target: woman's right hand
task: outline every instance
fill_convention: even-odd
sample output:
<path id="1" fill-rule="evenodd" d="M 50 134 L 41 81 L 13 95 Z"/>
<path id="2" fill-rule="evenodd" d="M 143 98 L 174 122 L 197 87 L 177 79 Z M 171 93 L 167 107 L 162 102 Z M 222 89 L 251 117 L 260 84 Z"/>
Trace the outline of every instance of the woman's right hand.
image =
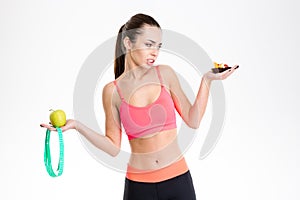
<path id="1" fill-rule="evenodd" d="M 230 69 L 220 73 L 214 73 L 211 71 L 208 72 L 204 74 L 204 77 L 206 81 L 220 80 L 224 80 L 225 79 L 233 73 L 239 66 L 240 65 L 235 65 Z"/>
<path id="2" fill-rule="evenodd" d="M 66 131 L 70 129 L 74 129 L 76 128 L 75 123 L 76 125 L 76 121 L 72 119 L 68 119 L 67 121 L 66 119 L 66 124 L 64 126 L 60 127 L 62 131 L 62 132 Z M 40 125 L 42 128 L 46 128 L 50 130 L 51 131 L 57 131 L 56 128 L 51 125 L 51 121 L 49 124 L 40 124 Z"/>

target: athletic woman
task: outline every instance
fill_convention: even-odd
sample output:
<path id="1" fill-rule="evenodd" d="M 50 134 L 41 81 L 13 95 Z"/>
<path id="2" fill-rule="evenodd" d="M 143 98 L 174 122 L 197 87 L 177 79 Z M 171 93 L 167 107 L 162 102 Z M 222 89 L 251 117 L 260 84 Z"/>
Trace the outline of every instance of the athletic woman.
<path id="1" fill-rule="evenodd" d="M 114 69 L 115 73 L 115 80 L 105 85 L 103 89 L 103 104 L 106 118 L 105 123 L 105 134 L 98 134 L 77 120 L 69 119 L 64 127 L 60 127 L 64 130 L 75 129 L 97 147 L 112 156 L 117 156 L 120 151 L 121 143 L 122 124 L 128 137 L 131 149 L 131 156 L 129 160 L 125 181 L 123 200 L 165 200 L 169 199 L 186 200 L 195 200 L 196 198 L 192 179 L 187 165 L 178 144 L 175 111 L 176 110 L 186 124 L 193 129 L 198 128 L 206 109 L 211 81 L 216 80 L 222 80 L 228 77 L 235 71 L 235 67 L 218 74 L 214 74 L 210 71 L 204 74 L 194 103 L 190 103 L 181 87 L 175 72 L 170 66 L 154 64 L 162 44 L 162 31 L 159 24 L 150 16 L 143 14 L 136 14 L 120 28 L 116 43 Z M 41 124 L 41 126 L 55 131 L 55 128 L 47 124 Z"/>

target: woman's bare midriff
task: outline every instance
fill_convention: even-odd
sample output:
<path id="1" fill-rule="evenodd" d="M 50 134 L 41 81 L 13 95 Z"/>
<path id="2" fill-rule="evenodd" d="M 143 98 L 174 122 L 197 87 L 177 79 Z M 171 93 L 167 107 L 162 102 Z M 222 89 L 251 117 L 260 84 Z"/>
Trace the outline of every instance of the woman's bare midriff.
<path id="1" fill-rule="evenodd" d="M 132 140 L 130 140 L 130 144 L 132 153 L 129 161 L 129 165 L 134 168 L 144 170 L 150 170 L 159 169 L 169 165 L 175 162 L 181 158 L 182 154 L 177 141 L 177 129 L 173 129 L 171 130 L 167 130 L 152 134 L 141 138 L 137 138 Z"/>

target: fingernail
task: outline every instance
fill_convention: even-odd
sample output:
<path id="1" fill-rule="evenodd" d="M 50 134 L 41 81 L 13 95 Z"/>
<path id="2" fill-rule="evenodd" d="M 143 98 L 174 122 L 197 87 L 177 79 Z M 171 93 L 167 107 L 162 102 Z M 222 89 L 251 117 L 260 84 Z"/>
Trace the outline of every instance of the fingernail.
<path id="1" fill-rule="evenodd" d="M 41 124 L 40 127 L 43 127 Z"/>
<path id="2" fill-rule="evenodd" d="M 239 68 L 239 66 L 238 64 L 235 68 L 235 69 Z"/>

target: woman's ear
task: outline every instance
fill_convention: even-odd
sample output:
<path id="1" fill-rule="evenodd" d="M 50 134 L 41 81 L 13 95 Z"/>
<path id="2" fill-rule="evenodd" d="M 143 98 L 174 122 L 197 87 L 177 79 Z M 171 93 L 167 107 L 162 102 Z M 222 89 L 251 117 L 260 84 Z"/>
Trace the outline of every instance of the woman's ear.
<path id="1" fill-rule="evenodd" d="M 132 44 L 128 36 L 126 36 L 123 41 L 124 46 L 126 50 L 130 50 L 132 48 Z"/>

